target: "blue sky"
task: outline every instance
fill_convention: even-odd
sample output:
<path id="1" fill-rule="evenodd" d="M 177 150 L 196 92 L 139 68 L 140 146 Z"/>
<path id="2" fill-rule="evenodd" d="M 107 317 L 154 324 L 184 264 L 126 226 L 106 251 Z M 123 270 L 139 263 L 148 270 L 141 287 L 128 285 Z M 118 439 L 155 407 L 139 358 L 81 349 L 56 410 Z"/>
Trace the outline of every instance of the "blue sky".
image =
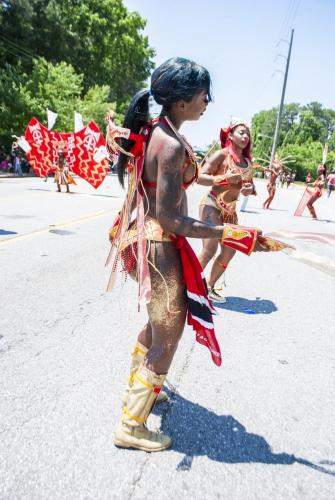
<path id="1" fill-rule="evenodd" d="M 253 114 L 263 109 L 268 109 L 279 104 L 283 78 L 283 74 L 275 71 L 285 69 L 285 61 L 283 57 L 276 58 L 277 54 L 287 55 L 288 44 L 282 42 L 276 47 L 281 38 L 289 39 L 291 27 L 295 30 L 285 102 L 297 102 L 303 104 L 313 101 L 319 101 L 326 107 L 335 108 L 335 0 L 282 0 L 278 3 L 267 0 L 241 0 L 237 2 L 222 0 L 208 0 L 200 3 L 193 0 L 123 0 L 129 11 L 137 11 L 148 21 L 144 33 L 148 36 L 150 45 L 156 50 L 155 62 L 157 66 L 170 57 L 180 56 L 192 59 L 206 67 L 210 72 L 213 80 L 214 102 L 208 106 L 206 113 L 198 122 L 184 124 L 182 131 L 194 146 L 204 146 L 217 138 L 220 127 L 227 125 L 231 116 L 238 116 L 250 121 Z"/>

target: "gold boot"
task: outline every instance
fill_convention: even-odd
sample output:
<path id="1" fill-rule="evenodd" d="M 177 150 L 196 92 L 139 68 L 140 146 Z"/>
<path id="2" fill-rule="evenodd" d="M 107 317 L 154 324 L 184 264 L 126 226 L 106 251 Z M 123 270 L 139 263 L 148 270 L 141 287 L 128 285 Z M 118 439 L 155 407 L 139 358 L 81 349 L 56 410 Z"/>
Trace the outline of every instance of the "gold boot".
<path id="1" fill-rule="evenodd" d="M 158 375 L 141 365 L 133 377 L 133 382 L 129 390 L 127 404 L 123 409 L 121 421 L 116 431 L 114 438 L 114 442 L 116 446 L 124 448 L 134 448 L 149 452 L 161 451 L 171 446 L 171 439 L 166 435 L 148 430 L 145 424 L 148 417 L 156 401 L 158 395 L 164 382 L 166 375 Z"/>
<path id="2" fill-rule="evenodd" d="M 126 406 L 129 390 L 133 383 L 134 376 L 141 363 L 143 362 L 145 356 L 148 351 L 148 348 L 139 342 L 137 342 L 131 355 L 132 356 L 130 370 L 130 374 L 128 378 L 128 382 L 124 393 L 122 399 L 122 406 Z M 156 403 L 157 404 L 168 401 L 168 394 L 164 391 L 160 391 L 157 398 Z"/>

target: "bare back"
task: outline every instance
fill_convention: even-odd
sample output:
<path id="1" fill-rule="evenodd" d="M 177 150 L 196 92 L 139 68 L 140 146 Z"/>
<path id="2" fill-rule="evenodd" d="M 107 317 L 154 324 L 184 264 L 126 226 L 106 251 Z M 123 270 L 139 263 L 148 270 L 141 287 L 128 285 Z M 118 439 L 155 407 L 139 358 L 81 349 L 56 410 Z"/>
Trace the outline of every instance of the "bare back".
<path id="1" fill-rule="evenodd" d="M 183 184 L 189 182 L 192 177 L 194 170 L 192 166 L 185 166 L 186 154 L 185 149 L 180 140 L 168 126 L 164 123 L 159 123 L 154 126 L 146 148 L 144 168 L 142 178 L 147 198 L 145 207 L 148 211 L 148 215 L 157 219 L 157 206 L 160 198 L 159 193 L 166 190 L 166 187 L 162 186 L 162 177 L 160 174 L 162 167 L 173 152 L 174 162 L 178 164 L 179 175 L 176 175 L 173 181 L 173 185 L 167 186 L 174 191 L 173 201 L 173 209 L 177 211 L 179 215 L 187 215 L 187 200 L 185 190 L 182 188 Z"/>

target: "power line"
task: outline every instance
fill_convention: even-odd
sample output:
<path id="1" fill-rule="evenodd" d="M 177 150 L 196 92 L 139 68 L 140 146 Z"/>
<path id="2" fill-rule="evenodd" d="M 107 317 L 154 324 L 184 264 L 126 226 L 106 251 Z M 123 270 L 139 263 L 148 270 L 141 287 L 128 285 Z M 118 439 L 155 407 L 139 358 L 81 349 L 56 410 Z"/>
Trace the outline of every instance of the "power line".
<path id="1" fill-rule="evenodd" d="M 284 31 L 284 27 L 286 27 L 290 17 L 292 8 L 293 8 L 295 1 L 296 0 L 290 0 L 290 2 L 285 15 L 282 22 L 278 37 L 280 40 L 282 33 L 285 33 L 286 29 Z"/>
<path id="2" fill-rule="evenodd" d="M 280 30 L 278 35 L 279 41 L 276 46 L 272 52 L 273 54 L 280 41 L 283 41 L 282 34 L 288 44 L 286 40 L 289 30 L 293 29 L 293 24 L 295 19 L 302 0 L 290 0 L 285 13 L 282 21 Z M 266 88 L 268 88 L 270 80 L 274 74 L 273 72 L 270 78 L 270 74 L 266 75 L 264 70 L 262 81 L 265 82 L 260 87 L 260 82 L 261 81 L 257 80 L 257 85 L 260 89 L 257 95 L 262 95 Z M 272 56 L 270 55 L 267 60 L 263 67 L 267 74 L 267 69 L 269 66 L 270 59 Z M 252 88 L 249 93 L 251 93 Z"/>
<path id="3" fill-rule="evenodd" d="M 289 30 L 293 28 L 293 24 L 295 20 L 297 13 L 301 3 L 301 0 L 298 0 L 294 11 L 293 14 L 290 25 L 288 28 L 286 33 L 288 33 Z"/>
<path id="4" fill-rule="evenodd" d="M 2 49 L 13 56 L 17 58 L 22 58 L 22 57 L 26 59 L 27 60 L 31 61 L 32 58 L 28 57 L 29 56 L 24 56 L 21 54 L 17 52 L 15 52 L 15 50 L 9 47 L 7 47 L 4 45 L 0 48 Z"/>
<path id="5" fill-rule="evenodd" d="M 8 45 L 10 49 L 15 51 L 22 57 L 26 57 L 24 58 L 31 59 L 38 58 L 38 56 L 33 53 L 26 50 L 17 44 L 13 42 L 5 37 L 0 33 L 0 38 L 3 42 Z"/>
<path id="6" fill-rule="evenodd" d="M 35 54 L 31 51 L 26 49 L 15 42 L 14 42 L 5 36 L 1 33 L 0 32 L 0 37 L 5 41 L 9 43 L 17 48 L 21 51 L 26 53 L 27 55 L 31 57 L 31 56 L 35 57 Z"/>
<path id="7" fill-rule="evenodd" d="M 293 24 L 295 20 L 297 13 L 301 3 L 301 0 L 291 0 L 287 14 L 285 18 L 285 22 L 283 22 L 281 32 L 285 38 L 287 36 L 289 32 L 293 27 Z"/>

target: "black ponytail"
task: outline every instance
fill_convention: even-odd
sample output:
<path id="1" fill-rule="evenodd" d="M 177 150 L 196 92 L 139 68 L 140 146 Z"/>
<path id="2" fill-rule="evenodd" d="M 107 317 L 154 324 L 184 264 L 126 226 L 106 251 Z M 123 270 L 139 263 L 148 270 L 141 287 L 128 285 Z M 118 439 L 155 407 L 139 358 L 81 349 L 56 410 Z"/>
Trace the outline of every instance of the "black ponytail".
<path id="1" fill-rule="evenodd" d="M 135 133 L 139 133 L 141 129 L 149 120 L 149 103 L 150 91 L 147 89 L 138 92 L 133 98 L 126 112 L 123 127 L 129 129 Z M 126 154 L 120 153 L 117 165 L 117 171 L 120 184 L 124 187 L 124 178 L 126 165 L 129 158 Z M 122 139 L 120 142 L 121 147 L 127 151 L 129 151 L 134 144 L 134 141 L 126 139 Z"/>

